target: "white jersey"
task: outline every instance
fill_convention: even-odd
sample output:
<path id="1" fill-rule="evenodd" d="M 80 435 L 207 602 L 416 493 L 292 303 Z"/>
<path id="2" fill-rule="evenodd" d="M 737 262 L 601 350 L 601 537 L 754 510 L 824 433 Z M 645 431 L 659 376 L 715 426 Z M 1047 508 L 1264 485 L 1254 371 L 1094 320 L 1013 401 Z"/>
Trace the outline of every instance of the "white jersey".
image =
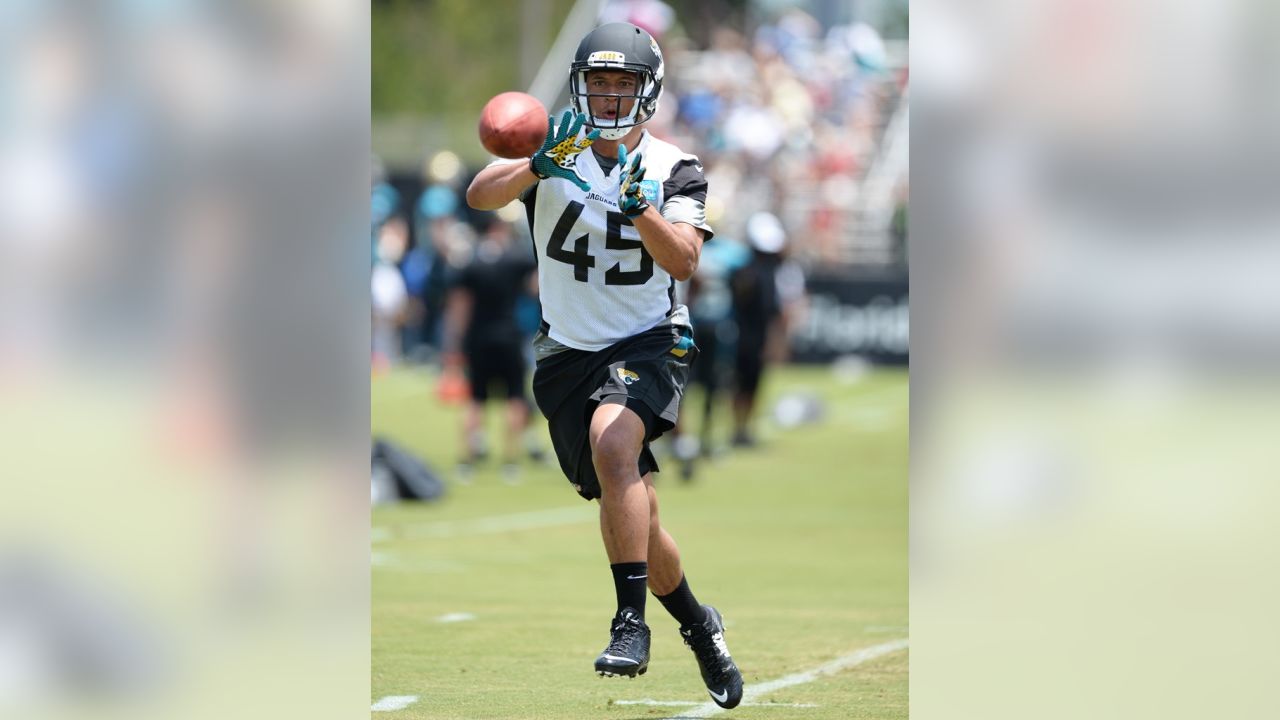
<path id="1" fill-rule="evenodd" d="M 668 319 L 687 324 L 687 310 L 675 302 L 674 279 L 645 251 L 638 232 L 617 207 L 621 176 L 614 157 L 612 170 L 606 174 L 592 148 L 577 156 L 578 173 L 592 186 L 587 192 L 568 180 L 553 177 L 536 183 L 523 197 L 536 251 L 543 334 L 562 345 L 580 350 L 597 351 L 649 329 Z M 704 205 L 707 186 L 700 160 L 671 144 L 653 137 L 646 130 L 634 152 L 642 153 L 646 171 L 641 184 L 648 200 L 670 222 L 685 222 L 703 230 L 709 240 L 712 232 L 705 219 Z"/>

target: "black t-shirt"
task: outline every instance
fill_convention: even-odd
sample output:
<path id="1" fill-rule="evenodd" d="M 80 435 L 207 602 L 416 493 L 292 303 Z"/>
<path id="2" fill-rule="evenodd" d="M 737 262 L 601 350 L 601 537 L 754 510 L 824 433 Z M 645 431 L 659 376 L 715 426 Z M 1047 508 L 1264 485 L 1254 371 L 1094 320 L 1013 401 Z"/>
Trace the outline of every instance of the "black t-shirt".
<path id="1" fill-rule="evenodd" d="M 776 275 L 780 264 L 778 256 L 756 252 L 749 263 L 735 272 L 730 279 L 734 311 L 741 336 L 755 342 L 762 340 L 770 322 L 780 313 L 781 307 L 776 284 Z"/>
<path id="2" fill-rule="evenodd" d="M 464 348 L 468 353 L 479 347 L 518 345 L 522 341 L 515 315 L 515 309 L 518 298 L 527 292 L 529 275 L 535 270 L 534 259 L 509 252 L 494 257 L 481 253 L 467 266 L 461 270 L 455 281 L 455 287 L 467 289 L 473 298 L 471 319 L 464 340 Z"/>

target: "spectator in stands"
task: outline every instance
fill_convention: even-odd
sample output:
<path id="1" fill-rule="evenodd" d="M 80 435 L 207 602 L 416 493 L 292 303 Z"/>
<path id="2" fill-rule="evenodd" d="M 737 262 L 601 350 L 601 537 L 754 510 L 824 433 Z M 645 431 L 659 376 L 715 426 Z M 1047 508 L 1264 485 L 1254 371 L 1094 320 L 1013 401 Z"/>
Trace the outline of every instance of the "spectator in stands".
<path id="1" fill-rule="evenodd" d="M 799 232 L 788 252 L 792 259 L 809 264 L 863 260 L 852 249 L 864 175 L 879 147 L 879 134 L 893 109 L 894 91 L 884 44 L 875 30 L 862 23 L 825 29 L 812 15 L 789 6 L 745 36 L 727 26 L 714 29 L 708 50 L 688 53 L 677 62 L 685 70 L 672 78 L 670 89 L 678 98 L 670 134 L 699 149 L 716 195 L 708 199 L 708 212 L 714 217 L 722 199 L 731 197 L 739 204 L 767 208 L 787 218 Z M 724 234 L 740 234 L 744 228 L 731 216 L 720 220 Z M 886 261 L 888 252 L 867 258 L 871 261 Z"/>
<path id="2" fill-rule="evenodd" d="M 649 32 L 651 36 L 660 41 L 665 33 L 674 24 L 676 13 L 671 6 L 660 0 L 612 0 L 603 6 L 599 14 L 599 24 L 618 22 L 629 22 Z"/>

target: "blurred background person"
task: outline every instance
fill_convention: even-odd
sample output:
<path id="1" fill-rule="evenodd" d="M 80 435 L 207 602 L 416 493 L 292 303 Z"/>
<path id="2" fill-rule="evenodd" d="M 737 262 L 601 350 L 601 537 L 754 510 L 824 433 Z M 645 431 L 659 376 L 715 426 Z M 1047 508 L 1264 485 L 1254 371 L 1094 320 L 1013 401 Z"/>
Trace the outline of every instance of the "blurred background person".
<path id="1" fill-rule="evenodd" d="M 737 330 L 732 444 L 737 447 L 752 447 L 756 442 L 751 426 L 756 407 L 756 400 L 767 363 L 785 361 L 787 354 L 788 325 L 793 321 L 804 292 L 803 276 L 797 267 L 784 261 L 783 254 L 787 244 L 786 233 L 777 217 L 767 212 L 757 212 L 747 222 L 747 235 L 752 248 L 751 258 L 746 265 L 734 271 L 729 280 Z"/>
<path id="2" fill-rule="evenodd" d="M 390 219 L 379 228 L 371 280 L 371 317 L 372 369 L 376 372 L 382 372 L 401 361 L 401 341 L 400 334 L 407 306 L 408 294 L 404 278 L 398 267 L 408 242 L 408 228 L 404 218 L 396 216 Z"/>
<path id="3" fill-rule="evenodd" d="M 715 241 L 704 246 L 697 271 L 689 281 L 678 285 L 686 291 L 683 298 L 690 311 L 691 323 L 695 329 L 700 355 L 692 370 L 689 384 L 700 389 L 701 396 L 697 411 L 686 410 L 682 415 L 672 447 L 673 452 L 680 464 L 682 479 L 688 481 L 694 477 L 696 461 L 699 457 L 711 457 L 717 453 L 713 431 L 715 410 L 725 391 L 730 388 L 733 371 L 732 357 L 737 335 L 737 328 L 733 315 L 733 302 L 729 284 L 730 273 L 750 260 L 750 251 L 741 243 L 728 237 L 718 237 Z"/>
<path id="4" fill-rule="evenodd" d="M 517 315 L 517 306 L 521 297 L 536 292 L 536 264 L 531 256 L 512 247 L 512 229 L 510 224 L 490 214 L 485 232 L 478 242 L 471 260 L 457 272 L 448 292 L 445 314 L 444 366 L 442 382 L 455 382 L 464 371 L 470 392 L 463 416 L 462 453 L 458 468 L 459 480 L 469 480 L 475 464 L 488 458 L 488 444 L 485 437 L 485 405 L 495 389 L 504 400 L 503 474 L 508 483 L 518 480 L 522 441 L 526 442 L 530 455 L 535 459 L 541 457 L 532 438 L 526 435 L 530 416 L 526 387 L 528 368 L 525 351 L 529 338 L 521 330 Z"/>
<path id="5" fill-rule="evenodd" d="M 435 183 L 429 178 L 414 208 L 415 237 L 412 250 L 407 254 L 402 267 L 412 298 L 412 310 L 406 329 L 406 352 L 414 362 L 432 361 L 440 350 L 442 326 L 447 293 L 451 275 L 450 258 L 454 255 L 465 257 L 470 250 L 472 228 L 461 221 L 458 216 L 459 202 L 456 190 L 448 184 Z"/>

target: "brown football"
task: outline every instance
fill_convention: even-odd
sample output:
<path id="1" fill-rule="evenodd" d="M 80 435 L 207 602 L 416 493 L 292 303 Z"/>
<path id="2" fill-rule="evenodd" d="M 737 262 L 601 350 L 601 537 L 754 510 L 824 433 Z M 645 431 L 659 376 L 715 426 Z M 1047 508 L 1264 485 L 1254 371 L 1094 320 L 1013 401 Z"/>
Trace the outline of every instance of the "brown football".
<path id="1" fill-rule="evenodd" d="M 481 113 L 478 125 L 479 138 L 486 150 L 499 157 L 511 159 L 529 157 L 541 147 L 547 134 L 549 120 L 547 112 L 539 100 L 530 95 L 520 92 L 505 92 L 494 97 L 486 103 Z"/>

